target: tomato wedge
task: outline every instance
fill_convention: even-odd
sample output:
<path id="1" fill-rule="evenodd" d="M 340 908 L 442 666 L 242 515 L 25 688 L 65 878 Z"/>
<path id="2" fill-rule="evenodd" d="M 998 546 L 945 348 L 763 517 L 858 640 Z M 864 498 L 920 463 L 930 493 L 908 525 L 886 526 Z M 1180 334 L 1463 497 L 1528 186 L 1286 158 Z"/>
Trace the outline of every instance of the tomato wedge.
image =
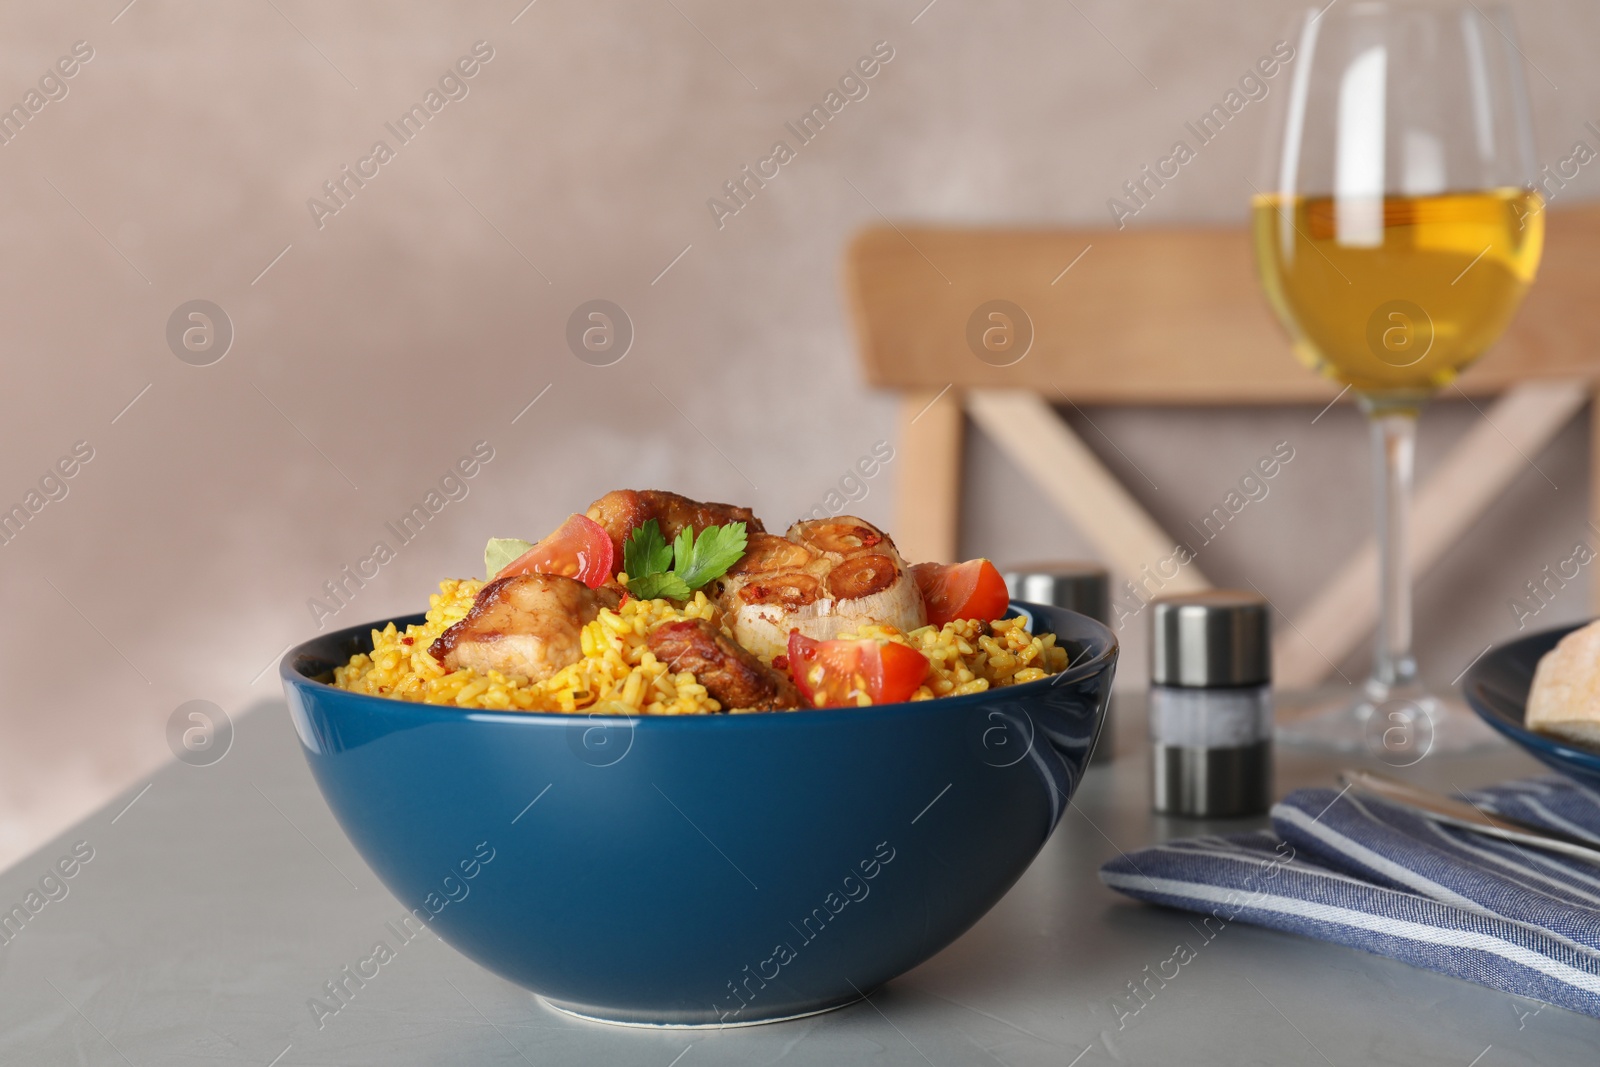
<path id="1" fill-rule="evenodd" d="M 929 623 L 937 626 L 958 619 L 974 619 L 992 621 L 1004 615 L 1009 603 L 1009 595 L 1003 578 L 990 561 L 981 558 L 957 564 L 922 563 L 912 566 L 911 571 L 922 593 Z"/>
<path id="2" fill-rule="evenodd" d="M 581 514 L 572 514 L 558 529 L 497 573 L 496 578 L 537 573 L 575 578 L 591 588 L 598 588 L 613 576 L 614 546 L 606 529 L 597 522 Z"/>
<path id="3" fill-rule="evenodd" d="M 818 641 L 804 636 L 796 630 L 790 633 L 788 644 L 788 662 L 792 677 L 805 700 L 813 707 L 857 706 L 863 694 L 875 705 L 908 700 L 925 679 L 929 669 L 928 659 L 917 650 L 896 642 L 879 642 L 871 639 Z"/>

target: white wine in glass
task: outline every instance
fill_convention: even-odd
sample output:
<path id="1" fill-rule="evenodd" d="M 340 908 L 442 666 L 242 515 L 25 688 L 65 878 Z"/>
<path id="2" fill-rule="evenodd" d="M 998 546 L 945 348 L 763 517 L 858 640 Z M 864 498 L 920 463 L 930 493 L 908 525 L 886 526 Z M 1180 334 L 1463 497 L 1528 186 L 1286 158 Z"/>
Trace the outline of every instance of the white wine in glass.
<path id="1" fill-rule="evenodd" d="M 1281 728 L 1284 740 L 1344 749 L 1389 748 L 1393 722 L 1404 722 L 1412 753 L 1463 748 L 1486 736 L 1461 708 L 1424 690 L 1413 655 L 1407 538 L 1415 428 L 1419 406 L 1498 340 L 1534 279 L 1543 245 L 1543 202 L 1531 185 L 1534 169 L 1526 96 L 1512 22 L 1503 11 L 1474 4 L 1430 6 L 1351 0 L 1338 8 L 1313 9 L 1305 14 L 1266 189 L 1259 187 L 1252 206 L 1256 253 L 1264 290 L 1305 364 L 1352 389 L 1370 419 L 1375 448 L 1380 569 L 1380 621 L 1372 673 L 1355 698 L 1343 698 Z"/>
<path id="2" fill-rule="evenodd" d="M 1338 206 L 1334 198 L 1258 196 L 1253 207 L 1258 261 L 1266 294 L 1281 318 L 1294 324 L 1297 354 L 1311 367 L 1367 396 L 1422 399 L 1451 380 L 1501 335 L 1534 277 L 1542 249 L 1543 217 L 1539 194 L 1522 189 L 1507 188 L 1417 197 L 1385 196 L 1378 240 L 1372 244 L 1340 245 L 1338 238 Z"/>

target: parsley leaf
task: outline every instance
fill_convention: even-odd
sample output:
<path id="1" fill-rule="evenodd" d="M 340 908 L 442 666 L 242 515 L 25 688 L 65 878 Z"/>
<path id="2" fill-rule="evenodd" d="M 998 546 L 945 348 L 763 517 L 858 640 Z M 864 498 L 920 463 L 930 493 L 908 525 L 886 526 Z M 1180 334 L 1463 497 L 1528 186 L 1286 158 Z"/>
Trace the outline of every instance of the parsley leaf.
<path id="1" fill-rule="evenodd" d="M 639 578 L 629 575 L 628 589 L 630 593 L 642 600 L 661 598 L 676 600 L 688 600 L 691 595 L 691 589 L 673 572 L 663 572 Z"/>
<path id="2" fill-rule="evenodd" d="M 673 543 L 674 572 L 681 578 L 687 578 L 684 572 L 692 557 L 695 540 L 695 535 L 691 526 L 684 526 L 677 535 Z M 690 583 L 686 581 L 685 584 L 694 587 L 700 583 Z"/>
<path id="3" fill-rule="evenodd" d="M 652 519 L 635 528 L 624 543 L 624 569 L 629 576 L 628 591 L 641 599 L 665 598 L 686 601 L 693 591 L 720 576 L 744 554 L 747 542 L 746 526 L 741 522 L 705 527 L 697 537 L 689 526 L 681 530 L 669 548 L 657 521 Z"/>
<path id="4" fill-rule="evenodd" d="M 623 567 L 630 579 L 630 591 L 633 591 L 633 580 L 647 578 L 668 571 L 672 565 L 673 555 L 662 534 L 657 520 L 651 519 L 632 530 L 623 547 Z"/>
<path id="5" fill-rule="evenodd" d="M 740 521 L 721 526 L 707 526 L 696 538 L 687 526 L 677 538 L 675 571 L 691 589 L 698 588 L 721 576 L 744 554 L 747 543 L 746 525 Z M 692 549 L 685 550 L 692 540 Z"/>

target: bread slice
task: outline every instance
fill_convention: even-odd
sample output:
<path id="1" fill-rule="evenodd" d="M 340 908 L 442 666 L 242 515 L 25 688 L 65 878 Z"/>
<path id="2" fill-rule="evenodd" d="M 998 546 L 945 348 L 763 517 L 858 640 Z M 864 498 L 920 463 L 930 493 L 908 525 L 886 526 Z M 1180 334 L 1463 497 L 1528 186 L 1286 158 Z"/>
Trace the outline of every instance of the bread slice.
<path id="1" fill-rule="evenodd" d="M 1527 702 L 1525 721 L 1528 728 L 1585 748 L 1600 750 L 1600 620 L 1567 635 L 1538 662 Z"/>

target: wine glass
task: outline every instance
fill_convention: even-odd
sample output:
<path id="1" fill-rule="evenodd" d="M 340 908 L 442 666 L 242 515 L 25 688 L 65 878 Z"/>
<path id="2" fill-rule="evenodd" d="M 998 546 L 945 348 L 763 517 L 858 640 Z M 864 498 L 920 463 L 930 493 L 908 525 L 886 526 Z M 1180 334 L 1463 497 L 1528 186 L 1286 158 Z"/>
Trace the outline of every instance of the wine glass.
<path id="1" fill-rule="evenodd" d="M 1425 691 L 1412 652 L 1411 578 L 1407 550 L 1415 430 L 1420 404 L 1484 352 L 1503 332 L 1535 275 L 1543 244 L 1543 202 L 1532 184 L 1535 168 L 1521 58 L 1509 13 L 1473 3 L 1426 6 L 1348 0 L 1304 14 L 1266 179 L 1253 200 L 1254 237 L 1261 281 L 1301 360 L 1354 392 L 1370 422 L 1376 464 L 1380 615 L 1372 673 L 1353 702 L 1347 696 L 1281 728 L 1283 740 L 1346 749 L 1373 748 L 1402 723 L 1414 750 L 1460 750 L 1487 736 L 1465 710 Z"/>

